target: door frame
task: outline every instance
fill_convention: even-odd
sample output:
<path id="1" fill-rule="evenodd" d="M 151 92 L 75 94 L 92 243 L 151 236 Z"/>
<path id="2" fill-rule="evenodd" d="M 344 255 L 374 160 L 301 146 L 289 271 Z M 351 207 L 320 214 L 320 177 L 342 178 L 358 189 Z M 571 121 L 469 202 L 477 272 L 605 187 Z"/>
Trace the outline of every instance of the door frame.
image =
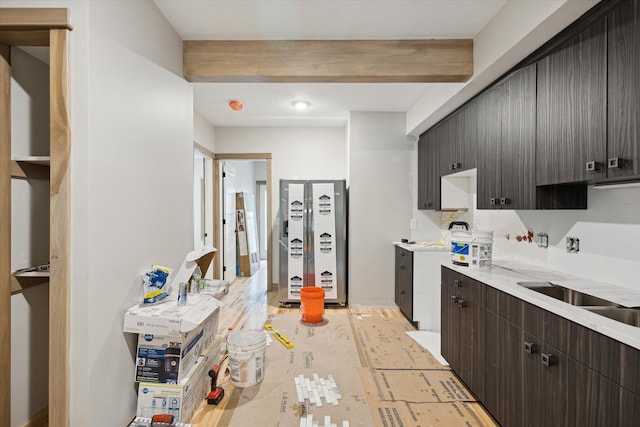
<path id="1" fill-rule="evenodd" d="M 213 234 L 212 241 L 215 245 L 215 234 L 216 222 L 215 215 L 217 207 L 216 193 L 215 189 L 216 185 L 216 181 L 217 165 L 215 159 L 215 153 L 209 149 L 201 145 L 194 141 L 193 144 L 193 148 L 196 149 L 211 159 L 212 163 L 212 184 L 213 190 L 211 196 L 213 199 L 213 224 L 211 224 L 211 229 Z"/>
<path id="2" fill-rule="evenodd" d="M 214 196 L 216 201 L 219 201 L 220 195 L 220 177 L 219 175 L 220 161 L 229 160 L 266 160 L 267 203 L 267 282 L 269 290 L 273 288 L 272 267 L 272 165 L 271 163 L 272 157 L 271 153 L 217 153 L 214 157 Z M 221 219 L 221 213 L 220 204 L 217 205 L 214 216 L 215 225 L 214 230 L 214 241 L 218 248 L 222 248 L 222 240 L 223 230 L 220 229 Z M 221 255 L 214 258 L 214 277 L 219 278 L 221 267 Z"/>

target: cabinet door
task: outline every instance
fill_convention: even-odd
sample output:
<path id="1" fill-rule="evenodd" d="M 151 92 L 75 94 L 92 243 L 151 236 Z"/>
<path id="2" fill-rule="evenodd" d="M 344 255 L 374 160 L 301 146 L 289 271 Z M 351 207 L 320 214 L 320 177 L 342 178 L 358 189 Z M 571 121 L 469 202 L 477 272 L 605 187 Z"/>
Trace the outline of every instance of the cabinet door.
<path id="1" fill-rule="evenodd" d="M 501 125 L 502 115 L 501 106 L 504 100 L 504 85 L 499 85 L 480 95 L 475 101 L 477 114 L 476 130 L 477 184 L 477 209 L 484 209 L 500 208 L 502 165 L 501 138 Z"/>
<path id="2" fill-rule="evenodd" d="M 616 178 L 640 174 L 640 112 L 640 49 L 638 49 L 638 40 L 640 40 L 640 0 L 631 0 L 623 2 L 608 14 L 608 123 L 607 178 Z"/>
<path id="3" fill-rule="evenodd" d="M 567 408 L 568 398 L 568 356 L 530 334 L 523 331 L 523 350 L 531 349 L 523 353 L 522 365 L 523 369 L 522 383 L 523 395 L 523 426 L 567 426 L 569 421 Z"/>
<path id="4" fill-rule="evenodd" d="M 568 384 L 568 395 L 567 418 L 568 426 L 584 427 L 612 426 L 618 425 L 619 405 L 619 386 L 586 366 L 568 357 L 568 376 L 571 380 Z"/>
<path id="5" fill-rule="evenodd" d="M 506 89 L 506 94 L 502 112 L 501 166 L 501 190 L 500 194 L 501 202 L 500 206 L 504 209 L 535 209 L 535 183 L 535 148 L 536 106 L 536 66 L 534 64 L 516 72 L 505 81 Z"/>
<path id="6" fill-rule="evenodd" d="M 461 299 L 457 302 L 458 309 L 456 314 L 459 318 L 458 323 L 459 330 L 457 343 L 459 350 L 459 370 L 456 370 L 457 373 L 479 400 L 484 400 L 484 379 L 485 369 L 484 346 L 485 337 L 484 324 L 482 317 L 484 312 L 481 306 L 475 302 Z"/>
<path id="7" fill-rule="evenodd" d="M 418 209 L 436 210 L 440 210 L 440 184 L 439 161 L 439 155 L 438 144 L 433 131 L 429 131 L 422 134 L 418 143 Z"/>
<path id="8" fill-rule="evenodd" d="M 442 121 L 435 129 L 435 137 L 437 138 L 439 149 L 439 167 L 441 176 L 447 175 L 456 172 L 456 165 L 458 157 L 457 148 L 458 146 L 457 139 L 460 133 L 459 124 L 454 115 Z"/>
<path id="9" fill-rule="evenodd" d="M 618 427 L 637 427 L 640 416 L 640 397 L 621 387 L 619 389 L 619 406 L 620 404 L 618 423 Z"/>
<path id="10" fill-rule="evenodd" d="M 556 49 L 537 63 L 537 129 L 536 164 L 536 185 L 556 184 L 583 181 L 605 178 L 604 167 L 606 143 L 606 33 L 605 20 L 603 17 L 563 43 Z M 596 162 L 592 171 L 586 168 Z"/>
<path id="11" fill-rule="evenodd" d="M 413 256 L 412 252 L 396 246 L 396 278 L 395 301 L 402 312 L 407 318 L 408 320 L 413 321 L 413 308 L 412 299 L 413 277 Z"/>
<path id="12" fill-rule="evenodd" d="M 477 166 L 476 160 L 477 152 L 477 123 L 476 125 L 478 110 L 476 102 L 470 102 L 460 108 L 458 115 L 460 136 L 457 140 L 458 161 L 460 166 L 458 171 L 462 171 L 472 169 Z"/>
<path id="13" fill-rule="evenodd" d="M 452 289 L 443 283 L 441 286 L 441 351 L 442 355 L 454 371 L 458 372 L 460 367 L 459 358 L 458 338 L 459 328 L 459 318 L 458 313 L 457 300 L 451 299 L 456 297 Z"/>

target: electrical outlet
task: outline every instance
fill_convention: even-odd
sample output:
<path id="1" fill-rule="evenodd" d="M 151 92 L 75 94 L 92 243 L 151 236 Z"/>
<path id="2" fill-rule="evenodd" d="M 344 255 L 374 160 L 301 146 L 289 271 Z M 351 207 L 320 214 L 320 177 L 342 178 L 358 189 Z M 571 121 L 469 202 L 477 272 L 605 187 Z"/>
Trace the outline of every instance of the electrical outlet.
<path id="1" fill-rule="evenodd" d="M 566 252 L 569 253 L 575 253 L 579 252 L 579 238 L 575 237 L 566 237 Z"/>
<path id="2" fill-rule="evenodd" d="M 417 220 L 415 219 L 410 219 L 410 229 L 413 230 L 417 229 Z"/>

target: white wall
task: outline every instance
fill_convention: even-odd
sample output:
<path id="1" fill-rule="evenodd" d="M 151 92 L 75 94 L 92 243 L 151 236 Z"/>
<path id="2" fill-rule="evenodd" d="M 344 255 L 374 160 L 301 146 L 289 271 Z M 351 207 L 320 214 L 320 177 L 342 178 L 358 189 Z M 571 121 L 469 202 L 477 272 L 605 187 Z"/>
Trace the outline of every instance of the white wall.
<path id="1" fill-rule="evenodd" d="M 406 142 L 405 129 L 405 115 L 401 113 L 379 113 L 351 112 L 349 124 L 349 258 L 349 305 L 394 306 L 394 247 L 392 242 L 409 236 L 412 200 L 411 176 L 412 146 Z"/>
<path id="2" fill-rule="evenodd" d="M 27 289 L 22 293 L 11 296 L 11 426 L 21 426 L 47 406 L 48 364 L 48 287 L 44 285 Z M 11 104 L 12 156 L 49 155 L 49 66 L 19 49 L 13 48 L 11 54 L 12 77 L 11 88 Z M 11 187 L 12 198 L 11 211 L 11 271 L 27 267 L 40 265 L 49 261 L 49 181 L 13 179 Z"/>
<path id="3" fill-rule="evenodd" d="M 588 210 L 552 211 L 474 211 L 474 223 L 477 228 L 494 230 L 495 252 L 497 257 L 509 259 L 513 258 L 544 264 L 554 269 L 592 280 L 602 281 L 630 288 L 639 289 L 638 274 L 640 270 L 640 253 L 637 249 L 637 243 L 640 239 L 640 188 L 601 190 L 589 186 L 588 193 Z M 534 243 L 517 242 L 516 236 L 526 234 L 529 230 L 536 234 L 542 232 L 549 234 L 549 247 L 545 249 L 540 248 Z M 565 248 L 565 240 L 567 236 L 578 237 L 580 241 L 580 251 L 576 254 L 567 254 Z"/>
<path id="4" fill-rule="evenodd" d="M 345 148 L 345 135 L 344 128 L 292 128 L 270 127 L 234 128 L 216 127 L 215 135 L 217 153 L 271 153 L 272 157 L 272 274 L 272 283 L 278 283 L 279 260 L 278 239 L 279 179 L 346 179 Z"/>
<path id="5" fill-rule="evenodd" d="M 215 127 L 201 114 L 194 110 L 194 142 L 195 142 L 204 147 L 215 153 Z"/>
<path id="6" fill-rule="evenodd" d="M 89 286 L 88 300 L 73 302 L 72 309 L 78 305 L 87 305 L 89 395 L 72 397 L 75 405 L 85 403 L 89 409 L 90 419 L 70 423 L 74 425 L 108 426 L 125 425 L 135 412 L 136 396 L 133 380 L 135 336 L 122 333 L 123 312 L 141 295 L 140 273 L 154 263 L 177 268 L 192 247 L 193 196 L 193 99 L 191 86 L 180 77 L 182 66 L 182 41 L 151 1 L 89 1 L 89 60 L 90 144 L 87 157 L 88 175 L 89 282 L 73 286 Z M 95 396 L 109 396 L 109 405 Z"/>

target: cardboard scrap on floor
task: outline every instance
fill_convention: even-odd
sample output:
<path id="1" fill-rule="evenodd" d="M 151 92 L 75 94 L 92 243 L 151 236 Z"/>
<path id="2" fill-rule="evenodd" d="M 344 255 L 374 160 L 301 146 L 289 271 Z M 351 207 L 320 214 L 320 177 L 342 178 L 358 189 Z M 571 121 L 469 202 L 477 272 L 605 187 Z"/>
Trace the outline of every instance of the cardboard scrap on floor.
<path id="1" fill-rule="evenodd" d="M 486 414 L 480 404 L 473 402 L 474 398 L 467 392 L 451 371 L 439 370 L 374 370 L 362 367 L 360 373 L 374 421 L 374 425 L 378 427 L 399 426 L 445 426 L 484 427 L 493 425 L 491 419 Z"/>
<path id="2" fill-rule="evenodd" d="M 369 367 L 377 369 L 426 369 L 449 370 L 448 366 L 441 365 L 434 356 L 405 333 L 415 329 L 405 318 L 385 318 L 377 316 L 352 316 L 352 322 L 365 358 Z"/>
<path id="3" fill-rule="evenodd" d="M 366 390 L 376 390 L 380 400 L 400 400 L 425 403 L 434 402 L 472 401 L 476 400 L 452 372 L 447 370 L 376 370 L 370 371 L 371 375 L 361 375 Z"/>

